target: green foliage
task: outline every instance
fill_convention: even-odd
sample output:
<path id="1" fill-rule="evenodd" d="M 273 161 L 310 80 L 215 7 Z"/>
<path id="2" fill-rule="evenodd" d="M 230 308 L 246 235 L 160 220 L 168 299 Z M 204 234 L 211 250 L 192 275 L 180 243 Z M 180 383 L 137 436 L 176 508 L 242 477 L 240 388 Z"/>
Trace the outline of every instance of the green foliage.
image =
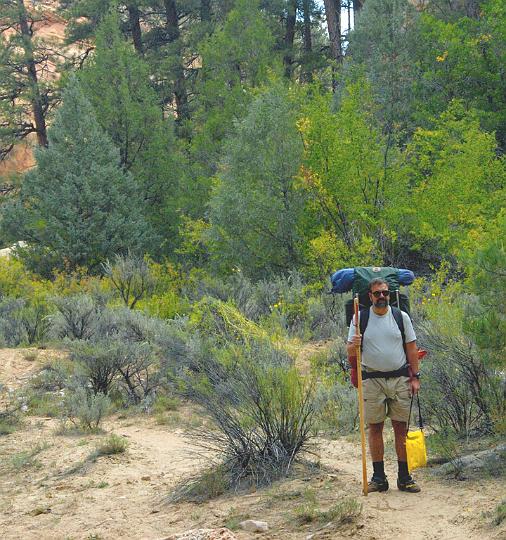
<path id="1" fill-rule="evenodd" d="M 126 42 L 120 33 L 118 16 L 112 11 L 103 20 L 98 30 L 94 55 L 80 74 L 80 79 L 84 93 L 93 106 L 97 120 L 119 150 L 121 166 L 131 173 L 140 188 L 139 196 L 149 204 L 149 212 L 145 212 L 146 218 L 165 239 L 162 250 L 159 242 L 147 245 L 144 250 L 159 254 L 174 246 L 174 240 L 179 222 L 177 211 L 178 183 L 181 174 L 179 149 L 174 134 L 174 126 L 169 115 L 165 120 L 155 92 L 150 86 L 148 65 L 136 53 L 131 45 Z"/>
<path id="2" fill-rule="evenodd" d="M 285 89 L 276 86 L 257 97 L 250 105 L 247 116 L 236 127 L 235 133 L 227 140 L 222 171 L 215 186 L 211 200 L 211 228 L 212 253 L 220 268 L 226 271 L 235 265 L 244 268 L 247 273 L 254 276 L 293 268 L 300 259 L 299 235 L 297 229 L 303 207 L 302 193 L 294 190 L 294 180 L 302 155 L 302 145 L 295 126 L 294 104 L 289 98 Z"/>
<path id="3" fill-rule="evenodd" d="M 414 84 L 420 77 L 420 66 L 413 60 L 424 43 L 420 39 L 419 14 L 412 2 L 405 0 L 368 0 L 364 4 L 350 38 L 351 65 L 346 66 L 346 79 L 355 79 L 361 70 L 365 74 L 373 92 L 378 107 L 375 113 L 389 132 L 401 134 L 414 128 L 413 121 L 418 105 L 417 96 L 413 91 Z"/>
<path id="4" fill-rule="evenodd" d="M 176 503 L 182 501 L 201 503 L 218 497 L 226 492 L 231 486 L 227 474 L 226 468 L 220 465 L 204 471 L 196 477 L 188 480 L 176 488 L 170 498 L 171 502 Z"/>
<path id="5" fill-rule="evenodd" d="M 346 498 L 336 503 L 326 510 L 322 510 L 317 506 L 315 498 L 309 497 L 309 501 L 295 508 L 295 519 L 300 524 L 305 524 L 314 522 L 323 524 L 334 522 L 338 525 L 355 522 L 362 512 L 362 504 L 355 499 L 351 498 Z"/>
<path id="6" fill-rule="evenodd" d="M 194 305 L 190 320 L 193 326 L 201 333 L 205 335 L 210 336 L 221 344 L 230 343 L 247 343 L 252 339 L 268 339 L 267 333 L 259 326 L 252 321 L 248 319 L 235 307 L 232 302 L 224 302 L 211 297 L 205 297 L 198 303 Z"/>
<path id="7" fill-rule="evenodd" d="M 411 208 L 404 210 L 402 220 L 418 243 L 426 249 L 439 249 L 443 248 L 453 254 L 458 254 L 466 244 L 470 235 L 475 235 L 487 221 L 495 217 L 505 200 L 504 188 L 506 176 L 505 162 L 496 156 L 496 144 L 494 136 L 481 130 L 475 115 L 466 111 L 460 102 L 453 102 L 447 111 L 436 120 L 432 129 L 418 129 L 407 149 L 409 182 L 411 187 Z"/>
<path id="8" fill-rule="evenodd" d="M 125 256 L 116 255 L 113 264 L 108 259 L 103 265 L 104 272 L 112 283 L 126 307 L 133 309 L 139 300 L 144 296 L 150 293 L 154 286 L 154 280 L 147 261 L 142 258 L 129 254 Z"/>
<path id="9" fill-rule="evenodd" d="M 85 294 L 76 294 L 68 296 L 56 297 L 53 300 L 58 312 L 52 318 L 53 332 L 59 339 L 66 338 L 84 340 L 91 338 L 97 331 L 97 323 L 104 306 L 97 303 L 96 299 L 89 295 Z"/>
<path id="10" fill-rule="evenodd" d="M 466 307 L 473 300 L 463 294 L 460 284 L 449 285 L 444 290 L 436 281 L 435 288 L 426 290 L 422 303 L 414 310 L 425 319 L 417 323 L 417 335 L 422 347 L 428 348 L 430 354 L 423 360 L 425 416 L 435 431 L 452 431 L 459 435 L 468 435 L 475 433 L 500 431 L 500 419 L 504 412 L 505 405 L 503 376 L 499 371 L 486 363 L 474 344 L 465 335 L 463 329 Z M 441 272 L 438 277 L 442 278 L 445 272 Z"/>
<path id="11" fill-rule="evenodd" d="M 431 435 L 427 440 L 430 453 L 438 456 L 451 465 L 451 474 L 456 478 L 462 477 L 463 469 L 460 452 L 460 448 L 456 434 L 452 431 L 446 428 L 437 433 Z"/>
<path id="12" fill-rule="evenodd" d="M 95 453 L 97 457 L 102 456 L 113 455 L 120 454 L 125 452 L 128 446 L 128 442 L 126 438 L 119 436 L 115 434 L 111 434 L 103 443 L 98 446 Z"/>
<path id="13" fill-rule="evenodd" d="M 49 306 L 42 300 L 38 299 L 28 300 L 7 298 L 0 302 L 0 337 L 7 346 L 17 346 L 22 344 L 31 345 L 38 343 L 42 344 L 49 331 Z"/>
<path id="14" fill-rule="evenodd" d="M 103 418 L 107 413 L 110 407 L 110 400 L 107 396 L 100 392 L 94 394 L 89 392 L 84 388 L 79 387 L 65 395 L 63 406 L 63 415 L 62 419 L 64 423 L 68 420 L 76 427 L 84 431 L 97 431 Z"/>
<path id="15" fill-rule="evenodd" d="M 497 506 L 495 510 L 494 525 L 499 526 L 502 522 L 506 520 L 506 500 L 502 500 Z"/>
<path id="16" fill-rule="evenodd" d="M 478 298 L 478 302 L 469 307 L 465 323 L 465 328 L 472 337 L 486 358 L 487 362 L 500 368 L 505 366 L 506 340 L 506 254 L 503 233 L 506 228 L 506 212 L 502 211 L 498 216 L 496 220 L 489 225 L 489 231 L 479 237 L 482 246 L 468 256 L 469 281 L 469 288 Z"/>
<path id="17" fill-rule="evenodd" d="M 374 107 L 369 86 L 364 80 L 348 85 L 341 101 L 339 111 L 331 112 L 329 95 L 315 90 L 303 111 L 298 126 L 305 143 L 304 166 L 300 175 L 300 189 L 308 193 L 309 201 L 307 207 L 309 239 L 307 246 L 308 258 L 312 264 L 307 271 L 311 276 L 321 279 L 337 267 L 372 264 L 377 265 L 384 261 L 395 234 L 389 222 L 391 211 L 402 199 L 402 195 L 406 188 L 406 179 L 398 169 L 399 156 L 390 138 L 383 136 L 374 121 L 373 113 Z"/>
<path id="18" fill-rule="evenodd" d="M 33 468 L 37 469 L 41 468 L 41 464 L 35 457 L 50 446 L 46 441 L 42 443 L 38 443 L 32 446 L 30 450 L 23 451 L 16 454 L 11 457 L 10 463 L 13 468 L 18 471 L 22 469 Z"/>
<path id="19" fill-rule="evenodd" d="M 417 104 L 419 108 L 418 118 L 422 119 L 443 112 L 451 99 L 461 99 L 468 107 L 476 110 L 483 127 L 490 132 L 496 131 L 498 140 L 504 148 L 506 132 L 505 94 L 505 82 L 500 73 L 506 57 L 506 42 L 504 30 L 506 23 L 506 13 L 503 2 L 499 0 L 489 0 L 481 3 L 479 17 L 473 18 L 462 16 L 448 20 L 441 19 L 440 14 L 434 11 L 421 16 L 421 39 L 425 46 L 419 49 L 418 65 L 423 75 L 416 86 L 415 93 L 418 97 Z"/>
<path id="20" fill-rule="evenodd" d="M 21 407 L 19 401 L 17 403 L 12 393 L 6 391 L 6 389 L 0 382 L 0 396 L 2 403 L 0 410 L 0 436 L 9 435 L 15 431 L 21 425 L 21 417 L 19 413 Z"/>
<path id="21" fill-rule="evenodd" d="M 137 189 L 130 175 L 119 168 L 119 160 L 117 152 L 110 141 L 97 124 L 90 104 L 83 95 L 76 80 L 72 80 L 65 91 L 64 102 L 57 113 L 55 121 L 49 131 L 49 147 L 36 153 L 38 166 L 25 176 L 19 199 L 2 208 L 2 226 L 13 239 L 21 238 L 30 242 L 26 248 L 19 248 L 19 255 L 29 266 L 47 275 L 54 268 L 71 271 L 85 265 L 91 272 L 97 271 L 101 262 L 115 253 L 125 253 L 129 248 L 135 251 L 142 251 L 149 237 L 147 226 L 139 210 L 140 204 L 136 201 Z"/>
<path id="22" fill-rule="evenodd" d="M 307 446 L 314 415 L 314 382 L 300 376 L 295 368 L 282 363 L 276 351 L 265 347 L 246 347 L 241 350 L 236 349 L 237 355 L 223 361 L 211 356 L 196 365 L 195 371 L 185 373 L 183 383 L 185 396 L 199 404 L 214 421 L 217 429 L 204 426 L 195 433 L 195 443 L 216 451 L 222 460 L 230 485 L 238 485 L 242 480 L 257 485 L 269 483 L 276 478 L 287 474 L 296 458 Z"/>
<path id="23" fill-rule="evenodd" d="M 194 133 L 189 150 L 192 164 L 191 173 L 192 181 L 189 187 L 186 205 L 188 215 L 194 218 L 202 217 L 211 189 L 211 178 L 216 173 L 223 150 L 223 140 L 233 133 L 234 122 L 244 118 L 247 108 L 253 97 L 252 89 L 259 88 L 268 81 L 272 69 L 276 70 L 279 64 L 279 52 L 273 51 L 274 41 L 267 17 L 259 10 L 259 0 L 236 0 L 222 24 L 218 26 L 214 32 L 203 40 L 200 45 L 202 64 L 195 86 L 199 100 L 194 116 Z"/>
<path id="24" fill-rule="evenodd" d="M 62 408 L 62 397 L 57 393 L 50 393 L 39 390 L 36 390 L 28 393 L 27 398 L 28 414 L 35 416 L 39 416 L 56 418 L 61 416 Z"/>

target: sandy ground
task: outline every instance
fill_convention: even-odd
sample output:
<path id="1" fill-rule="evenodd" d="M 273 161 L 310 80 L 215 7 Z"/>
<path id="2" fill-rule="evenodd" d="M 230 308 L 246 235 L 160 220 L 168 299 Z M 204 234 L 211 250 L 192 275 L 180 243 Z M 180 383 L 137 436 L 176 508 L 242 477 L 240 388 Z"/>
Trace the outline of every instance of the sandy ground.
<path id="1" fill-rule="evenodd" d="M 105 424 L 105 434 L 86 436 L 56 435 L 57 422 L 53 419 L 28 417 L 23 427 L 10 435 L 0 437 L 0 537 L 7 540 L 20 539 L 156 539 L 197 527 L 219 527 L 246 517 L 269 522 L 269 532 L 261 534 L 234 531 L 238 538 L 293 539 L 335 539 L 353 537 L 366 540 L 397 539 L 469 540 L 506 538 L 506 527 L 493 527 L 490 514 L 505 496 L 504 480 L 489 477 L 481 480 L 457 481 L 433 477 L 427 469 L 416 474 L 424 490 L 419 494 L 406 494 L 394 489 L 382 494 L 361 495 L 360 445 L 355 437 L 315 441 L 312 459 L 321 465 L 317 471 L 298 470 L 292 478 L 281 481 L 268 488 L 248 493 L 226 495 L 205 503 L 169 504 L 166 498 L 180 480 L 206 466 L 209 460 L 198 456 L 184 435 L 184 428 L 177 425 L 157 425 L 152 417 L 115 417 Z M 295 518 L 295 511 L 308 497 L 312 493 L 319 508 L 326 509 L 345 497 L 354 497 L 363 504 L 362 514 L 355 524 L 339 526 L 324 523 L 299 525 Z M 0 351 L 0 380 L 8 379 L 11 385 L 26 379 L 25 367 L 32 373 L 39 361 L 27 361 L 19 351 Z M 127 451 L 116 456 L 100 457 L 95 463 L 87 462 L 86 458 L 110 431 L 123 436 L 130 442 Z M 19 456 L 34 449 L 39 450 L 27 464 L 21 465 Z M 395 463 L 391 457 L 387 461 L 387 474 L 395 482 Z M 188 424 L 183 412 L 176 412 L 174 418 Z"/>

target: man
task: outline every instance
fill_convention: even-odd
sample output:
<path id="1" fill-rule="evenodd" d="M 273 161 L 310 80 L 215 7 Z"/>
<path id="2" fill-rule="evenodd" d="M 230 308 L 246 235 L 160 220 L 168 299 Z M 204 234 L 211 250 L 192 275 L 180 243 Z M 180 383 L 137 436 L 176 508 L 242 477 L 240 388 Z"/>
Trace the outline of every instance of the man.
<path id="1" fill-rule="evenodd" d="M 402 491 L 416 493 L 421 490 L 408 471 L 405 441 L 411 397 L 419 391 L 420 385 L 418 366 L 419 361 L 415 334 L 409 315 L 400 311 L 404 325 L 405 344 L 402 343 L 402 335 L 389 304 L 389 292 L 388 283 L 380 278 L 375 278 L 369 284 L 369 296 L 371 303 L 368 322 L 363 337 L 356 335 L 354 320 L 350 326 L 347 347 L 349 356 L 355 356 L 357 347 L 362 346 L 362 354 L 364 414 L 369 433 L 369 447 L 374 469 L 372 478 L 368 485 L 368 492 L 387 491 L 389 486 L 384 469 L 384 454 L 383 429 L 385 418 L 390 416 L 395 437 L 395 445 L 398 461 L 398 474 L 397 487 Z"/>

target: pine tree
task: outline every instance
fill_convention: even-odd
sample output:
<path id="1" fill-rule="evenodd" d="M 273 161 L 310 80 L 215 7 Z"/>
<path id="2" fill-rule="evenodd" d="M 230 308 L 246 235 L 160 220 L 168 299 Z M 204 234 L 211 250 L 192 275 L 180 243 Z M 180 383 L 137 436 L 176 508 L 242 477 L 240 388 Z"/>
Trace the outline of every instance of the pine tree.
<path id="1" fill-rule="evenodd" d="M 38 145 L 47 146 L 46 116 L 55 100 L 55 85 L 48 76 L 41 80 L 41 72 L 51 73 L 58 62 L 46 40 L 35 39 L 33 28 L 35 24 L 44 20 L 44 16 L 35 10 L 27 10 L 24 0 L 0 0 L 0 161 L 8 155 L 16 143 L 35 133 Z"/>
<path id="2" fill-rule="evenodd" d="M 120 167 L 119 153 L 97 122 L 91 104 L 84 96 L 76 80 L 72 78 L 65 91 L 63 104 L 56 114 L 55 122 L 48 131 L 49 147 L 36 152 L 37 167 L 25 176 L 18 200 L 2 208 L 2 226 L 13 240 L 25 240 L 29 246 L 19 252 L 31 268 L 47 275 L 55 268 L 70 271 L 86 266 L 92 273 L 98 271 L 100 263 L 118 253 L 125 253 L 129 250 L 142 254 L 150 239 L 149 230 L 141 213 L 142 204 L 132 176 Z"/>
<path id="3" fill-rule="evenodd" d="M 98 122 L 111 138 L 115 146 L 119 148 L 122 166 L 131 173 L 139 185 L 143 196 L 150 207 L 148 219 L 162 236 L 169 239 L 164 246 L 164 253 L 172 250 L 179 222 L 179 183 L 181 175 L 181 157 L 174 131 L 174 121 L 170 116 L 164 120 L 155 90 L 150 87 L 148 66 L 121 34 L 117 14 L 112 11 L 104 19 L 97 33 L 95 54 L 80 76 L 83 91 L 93 105 Z M 157 247 L 156 255 L 162 254 Z"/>

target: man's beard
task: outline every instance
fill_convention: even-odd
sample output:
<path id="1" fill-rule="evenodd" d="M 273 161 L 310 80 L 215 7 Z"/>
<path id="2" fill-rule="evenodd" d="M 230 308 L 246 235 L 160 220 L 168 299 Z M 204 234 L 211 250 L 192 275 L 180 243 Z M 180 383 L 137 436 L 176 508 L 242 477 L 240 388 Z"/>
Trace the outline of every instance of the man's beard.
<path id="1" fill-rule="evenodd" d="M 388 304 L 387 300 L 383 298 L 379 298 L 375 303 L 375 306 L 382 308 L 387 306 Z"/>

